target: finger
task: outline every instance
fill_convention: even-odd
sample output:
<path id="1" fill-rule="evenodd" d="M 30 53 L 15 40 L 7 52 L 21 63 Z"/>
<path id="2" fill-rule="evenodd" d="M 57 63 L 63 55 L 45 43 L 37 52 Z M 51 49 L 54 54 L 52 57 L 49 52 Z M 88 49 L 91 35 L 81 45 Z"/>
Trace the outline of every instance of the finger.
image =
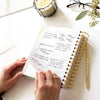
<path id="1" fill-rule="evenodd" d="M 26 59 L 24 56 L 22 59 Z"/>
<path id="2" fill-rule="evenodd" d="M 27 58 L 24 57 L 20 59 L 16 59 L 19 60 L 25 60 Z"/>
<path id="3" fill-rule="evenodd" d="M 38 73 L 36 73 L 36 77 L 35 84 L 34 92 L 35 94 L 38 88 Z"/>
<path id="4" fill-rule="evenodd" d="M 9 66 L 6 71 L 6 72 L 10 73 L 11 71 L 17 67 L 24 66 L 24 65 L 26 61 L 17 61 L 15 62 L 10 65 Z"/>
<path id="5" fill-rule="evenodd" d="M 34 93 L 36 93 L 38 88 L 38 78 L 37 80 L 36 78 L 35 83 Z"/>
<path id="6" fill-rule="evenodd" d="M 21 62 L 28 60 L 24 57 L 20 59 L 16 59 L 18 60 L 16 61 L 20 60 L 18 61 Z"/>
<path id="7" fill-rule="evenodd" d="M 51 71 L 49 69 L 46 73 L 46 79 L 48 84 L 53 84 L 53 75 Z"/>
<path id="8" fill-rule="evenodd" d="M 45 76 L 43 72 L 41 70 L 38 74 L 38 88 L 40 85 L 40 87 L 45 84 Z"/>
<path id="9" fill-rule="evenodd" d="M 12 79 L 13 75 L 14 77 L 16 73 L 21 72 L 24 66 L 23 65 L 19 65 L 21 66 L 15 68 L 9 73 L 8 73 Z"/>
<path id="10" fill-rule="evenodd" d="M 26 61 L 28 60 L 24 57 L 20 59 L 15 60 L 18 61 L 25 61 L 26 59 Z"/>
<path id="11" fill-rule="evenodd" d="M 22 60 L 20 61 L 23 61 L 28 60 L 24 57 L 20 59 Z"/>
<path id="12" fill-rule="evenodd" d="M 55 73 L 53 73 L 53 77 L 54 76 L 58 78 L 53 78 L 54 85 L 57 87 L 60 87 L 60 80 L 59 76 Z"/>
<path id="13" fill-rule="evenodd" d="M 14 83 L 23 76 L 23 73 L 22 72 L 18 72 L 14 77 L 10 79 L 10 82 L 13 84 Z"/>

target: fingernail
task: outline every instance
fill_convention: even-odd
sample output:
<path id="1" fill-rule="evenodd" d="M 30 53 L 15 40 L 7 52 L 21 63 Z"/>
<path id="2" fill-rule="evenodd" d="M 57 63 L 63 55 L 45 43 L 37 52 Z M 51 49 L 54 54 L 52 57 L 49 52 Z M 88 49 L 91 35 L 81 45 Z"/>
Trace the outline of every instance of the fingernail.
<path id="1" fill-rule="evenodd" d="M 51 70 L 49 70 L 47 71 L 51 73 Z"/>
<path id="2" fill-rule="evenodd" d="M 41 74 L 44 72 L 42 71 L 37 72 Z"/>
<path id="3" fill-rule="evenodd" d="M 21 76 L 23 76 L 23 73 L 21 72 L 18 74 Z"/>

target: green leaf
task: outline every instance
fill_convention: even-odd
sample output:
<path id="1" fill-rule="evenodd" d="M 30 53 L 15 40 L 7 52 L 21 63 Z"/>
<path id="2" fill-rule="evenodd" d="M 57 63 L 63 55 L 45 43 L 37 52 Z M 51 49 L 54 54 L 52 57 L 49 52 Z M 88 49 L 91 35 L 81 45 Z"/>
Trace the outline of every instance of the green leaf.
<path id="1" fill-rule="evenodd" d="M 88 10 L 81 12 L 76 18 L 76 20 L 79 20 L 83 18 L 87 15 L 88 11 Z"/>

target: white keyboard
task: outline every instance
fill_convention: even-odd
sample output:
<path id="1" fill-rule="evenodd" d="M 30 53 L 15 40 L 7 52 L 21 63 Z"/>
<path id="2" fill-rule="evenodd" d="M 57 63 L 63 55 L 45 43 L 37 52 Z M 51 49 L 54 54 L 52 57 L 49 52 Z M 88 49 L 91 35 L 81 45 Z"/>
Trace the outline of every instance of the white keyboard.
<path id="1" fill-rule="evenodd" d="M 8 15 L 22 11 L 33 7 L 33 0 L 0 0 L 0 18 Z"/>

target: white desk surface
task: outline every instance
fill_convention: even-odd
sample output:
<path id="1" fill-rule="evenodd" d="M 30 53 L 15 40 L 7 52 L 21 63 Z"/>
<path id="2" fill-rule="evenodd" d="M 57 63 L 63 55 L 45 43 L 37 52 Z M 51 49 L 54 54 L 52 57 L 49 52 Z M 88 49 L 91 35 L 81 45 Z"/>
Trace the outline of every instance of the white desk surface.
<path id="1" fill-rule="evenodd" d="M 25 56 L 27 58 L 31 49 L 32 46 L 35 41 L 40 29 L 43 25 L 54 26 L 70 28 L 77 28 L 84 31 L 88 32 L 90 36 L 89 39 L 89 82 L 89 90 L 86 89 L 85 78 L 85 69 L 84 58 L 83 58 L 81 63 L 73 85 L 73 88 L 70 90 L 61 89 L 60 100 L 100 100 L 100 77 L 99 79 L 100 73 L 100 23 L 91 29 L 88 24 L 90 22 L 90 18 L 88 16 L 83 19 L 79 21 L 75 21 L 76 16 L 80 13 L 78 12 L 76 12 L 70 9 L 67 9 L 66 7 L 67 3 L 68 5 L 67 0 L 57 0 L 59 9 L 57 10 L 56 14 L 51 17 L 47 18 L 41 18 L 34 8 L 6 17 L 0 19 L 0 24 L 3 21 L 7 21 L 9 24 L 17 29 L 16 35 L 18 36 L 19 40 L 19 42 L 17 46 L 16 47 L 1 55 L 0 56 L 0 68 L 14 61 L 18 58 L 24 57 Z M 6 99 L 9 100 L 35 100 L 34 97 L 34 91 L 33 93 L 34 85 L 34 80 L 26 78 L 21 78 L 14 86 L 11 90 L 5 93 L 4 97 L 8 98 Z M 2 36 L 2 31 L 0 31 L 0 36 Z M 0 25 L 0 26 L 0 30 L 2 27 L 2 25 Z"/>

